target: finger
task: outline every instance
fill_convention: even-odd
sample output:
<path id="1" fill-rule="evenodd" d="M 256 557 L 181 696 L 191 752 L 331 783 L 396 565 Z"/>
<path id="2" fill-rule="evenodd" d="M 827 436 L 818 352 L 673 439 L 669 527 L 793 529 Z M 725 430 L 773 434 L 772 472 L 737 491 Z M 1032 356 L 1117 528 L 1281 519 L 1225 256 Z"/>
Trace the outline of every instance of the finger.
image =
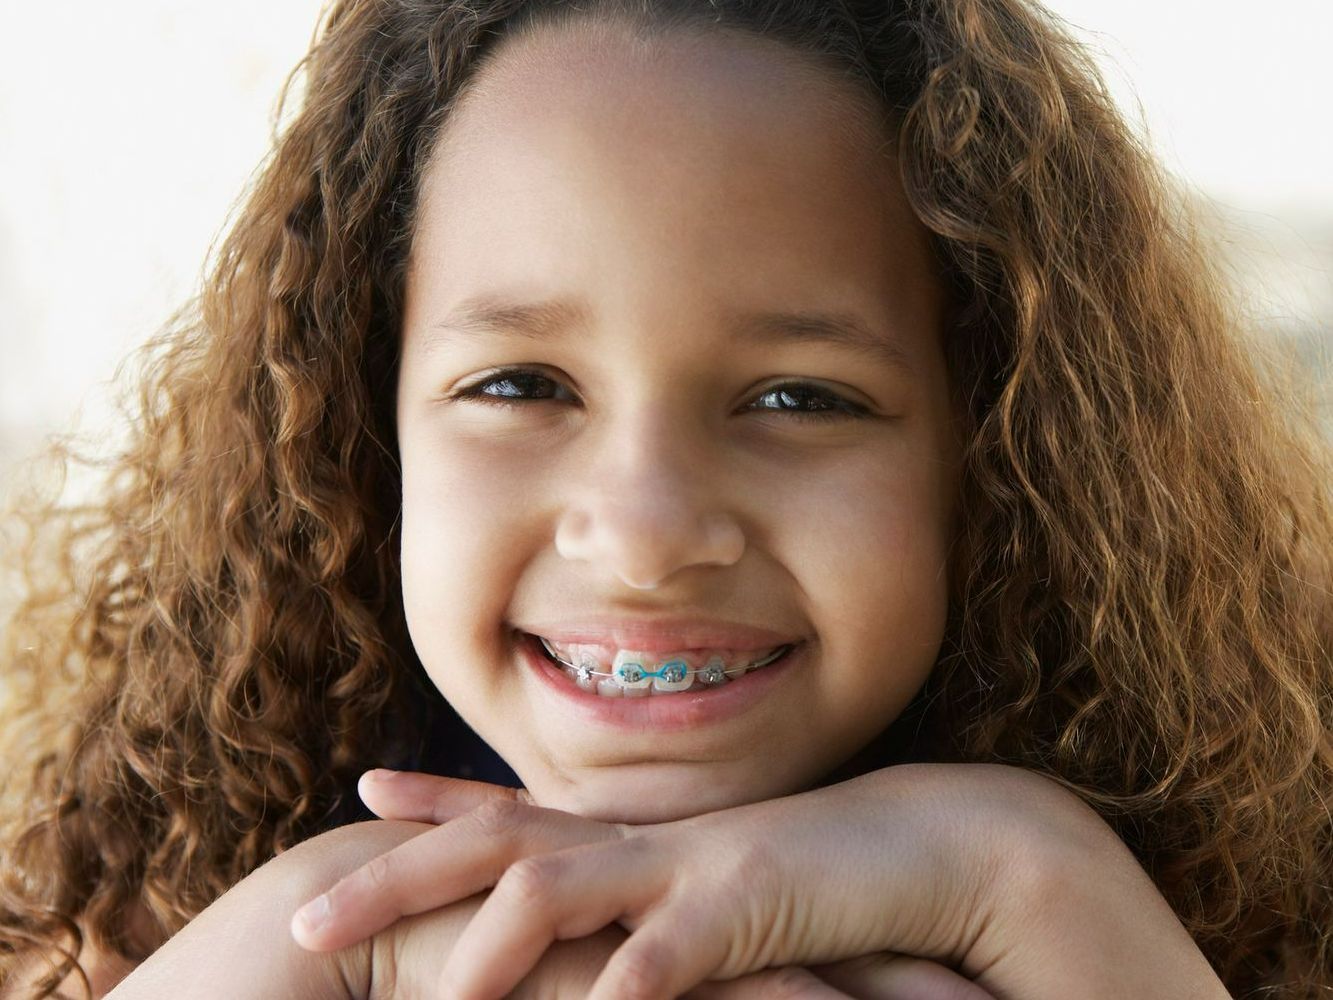
<path id="1" fill-rule="evenodd" d="M 683 995 L 683 1000 L 841 1000 L 866 999 L 860 994 L 850 994 L 826 982 L 806 969 L 796 965 L 785 968 L 755 972 L 727 982 L 703 982 Z"/>
<path id="2" fill-rule="evenodd" d="M 631 931 L 646 913 L 665 896 L 673 874 L 658 850 L 643 838 L 631 837 L 612 845 L 591 845 L 524 858 L 506 871 L 455 944 L 440 981 L 450 995 L 473 998 L 506 996 L 555 941 L 582 937 L 618 921 Z M 701 981 L 708 970 L 716 966 L 719 955 L 698 956 L 706 968 L 693 981 Z M 703 947 L 710 938 L 705 932 L 696 946 Z M 711 935 L 720 944 L 724 935 Z"/>
<path id="3" fill-rule="evenodd" d="M 992 995 L 981 987 L 945 966 L 930 960 L 909 955 L 882 952 L 834 963 L 811 966 L 810 971 L 821 979 L 862 1000 L 995 1000 Z"/>
<path id="4" fill-rule="evenodd" d="M 292 919 L 291 932 L 297 943 L 310 951 L 328 951 L 349 946 L 379 932 L 402 917 L 441 907 L 491 887 L 517 859 L 622 836 L 621 828 L 560 811 L 524 805 L 513 800 L 496 799 L 409 840 L 350 873 L 320 897 L 300 909 Z"/>
<path id="5" fill-rule="evenodd" d="M 358 794 L 367 807 L 381 819 L 409 820 L 441 824 L 494 799 L 508 799 L 533 804 L 526 790 L 463 779 L 451 778 L 417 772 L 374 769 L 364 773 L 358 783 Z"/>
<path id="6" fill-rule="evenodd" d="M 659 908 L 638 927 L 612 956 L 588 995 L 588 1000 L 671 1000 L 700 985 L 710 976 L 722 974 L 731 942 L 727 926 L 728 920 L 713 906 L 706 912 L 683 905 Z"/>

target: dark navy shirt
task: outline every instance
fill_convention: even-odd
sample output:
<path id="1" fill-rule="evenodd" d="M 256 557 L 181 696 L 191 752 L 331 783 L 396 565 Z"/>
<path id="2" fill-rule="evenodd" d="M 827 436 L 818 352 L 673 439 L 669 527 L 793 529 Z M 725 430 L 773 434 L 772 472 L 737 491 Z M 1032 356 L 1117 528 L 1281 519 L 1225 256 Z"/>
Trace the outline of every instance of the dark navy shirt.
<path id="1" fill-rule="evenodd" d="M 521 787 L 522 781 L 497 753 L 461 719 L 448 703 L 439 698 L 420 707 L 427 720 L 425 727 L 426 735 L 421 745 L 395 760 L 382 764 L 397 770 L 408 770 L 485 782 L 513 788 Z M 363 805 L 353 786 L 345 792 L 324 827 L 330 829 L 347 824 L 377 818 Z M 376 765 L 367 763 L 366 769 Z"/>
<path id="2" fill-rule="evenodd" d="M 428 731 L 429 735 L 425 746 L 408 758 L 399 769 L 419 771 L 451 777 L 458 777 L 516 788 L 521 787 L 521 781 L 505 761 L 446 704 L 445 710 L 437 714 Z"/>

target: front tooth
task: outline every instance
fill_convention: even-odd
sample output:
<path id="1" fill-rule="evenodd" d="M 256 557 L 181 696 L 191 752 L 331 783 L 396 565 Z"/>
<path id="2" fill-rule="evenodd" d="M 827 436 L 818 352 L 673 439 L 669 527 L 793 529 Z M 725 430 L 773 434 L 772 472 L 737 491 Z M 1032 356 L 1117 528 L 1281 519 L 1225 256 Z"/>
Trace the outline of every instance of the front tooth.
<path id="1" fill-rule="evenodd" d="M 673 657 L 660 663 L 657 668 L 658 674 L 652 677 L 652 685 L 655 692 L 676 692 L 688 689 L 693 685 L 693 674 L 687 661 L 681 657 Z"/>
<path id="2" fill-rule="evenodd" d="M 642 692 L 646 695 L 654 680 L 646 673 L 651 668 L 651 658 L 642 653 L 628 650 L 618 650 L 615 656 L 611 671 L 613 679 L 618 683 L 628 696 L 633 696 L 631 692 Z"/>

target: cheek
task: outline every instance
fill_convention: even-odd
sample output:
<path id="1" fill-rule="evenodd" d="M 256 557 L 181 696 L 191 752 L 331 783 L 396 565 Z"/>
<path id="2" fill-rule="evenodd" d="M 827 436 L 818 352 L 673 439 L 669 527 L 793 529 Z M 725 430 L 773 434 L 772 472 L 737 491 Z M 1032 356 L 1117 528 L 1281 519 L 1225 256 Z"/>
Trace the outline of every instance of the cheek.
<path id="1" fill-rule="evenodd" d="M 423 659 L 431 658 L 433 650 L 446 644 L 483 640 L 479 628 L 497 621 L 519 569 L 522 523 L 532 495 L 525 485 L 521 462 L 507 463 L 495 449 L 454 441 L 412 439 L 401 440 L 403 487 L 401 566 L 404 604 L 412 637 Z"/>
<path id="2" fill-rule="evenodd" d="M 812 612 L 827 643 L 843 646 L 839 654 L 857 659 L 883 651 L 911 659 L 919 654 L 933 661 L 947 618 L 948 592 L 946 566 L 949 543 L 947 484 L 937 462 L 893 454 L 878 463 L 859 462 L 839 474 L 835 470 L 789 494 L 789 551 L 782 555 L 813 606 Z"/>

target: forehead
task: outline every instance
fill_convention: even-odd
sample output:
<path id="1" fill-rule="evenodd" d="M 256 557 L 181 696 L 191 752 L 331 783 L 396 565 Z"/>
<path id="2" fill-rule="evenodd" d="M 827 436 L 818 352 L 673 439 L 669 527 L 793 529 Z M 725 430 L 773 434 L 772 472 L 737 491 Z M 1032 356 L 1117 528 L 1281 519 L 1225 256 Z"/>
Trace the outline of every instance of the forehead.
<path id="1" fill-rule="evenodd" d="M 816 57 L 773 39 L 730 29 L 682 28 L 649 34 L 616 20 L 592 20 L 538 28 L 531 33 L 502 40 L 485 65 L 471 79 L 456 108 L 443 149 L 456 149 L 479 137 L 466 124 L 477 116 L 498 127 L 506 122 L 528 124 L 537 117 L 558 128 L 562 120 L 549 118 L 555 106 L 591 105 L 632 129 L 624 139 L 674 126 L 711 124 L 718 131 L 768 132 L 814 120 L 840 138 L 842 147 L 852 152 L 867 144 L 884 144 L 884 110 L 879 101 L 855 84 L 839 78 Z"/>
<path id="2" fill-rule="evenodd" d="M 409 330 L 414 309 L 442 315 L 464 300 L 485 296 L 521 301 L 574 297 L 627 309 L 672 296 L 686 316 L 696 305 L 717 316 L 760 306 L 805 311 L 822 308 L 860 314 L 868 326 L 895 325 L 885 307 L 928 308 L 938 296 L 925 232 L 912 215 L 897 179 L 897 166 L 875 100 L 782 43 L 732 32 L 672 33 L 645 40 L 621 24 L 570 25 L 509 41 L 478 74 L 448 121 L 424 178 L 408 282 Z"/>

